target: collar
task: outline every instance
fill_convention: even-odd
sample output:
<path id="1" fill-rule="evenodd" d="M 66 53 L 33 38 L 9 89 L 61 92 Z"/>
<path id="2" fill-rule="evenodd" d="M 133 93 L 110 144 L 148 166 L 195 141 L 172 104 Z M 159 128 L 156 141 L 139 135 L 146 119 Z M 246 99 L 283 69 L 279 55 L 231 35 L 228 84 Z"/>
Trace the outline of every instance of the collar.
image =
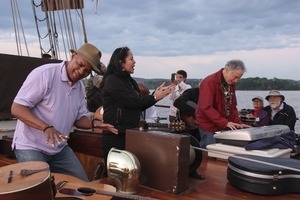
<path id="1" fill-rule="evenodd" d="M 61 80 L 64 82 L 68 82 L 66 83 L 70 86 L 74 86 L 78 83 L 74 83 L 69 80 L 67 73 L 67 61 L 65 61 L 61 67 Z"/>

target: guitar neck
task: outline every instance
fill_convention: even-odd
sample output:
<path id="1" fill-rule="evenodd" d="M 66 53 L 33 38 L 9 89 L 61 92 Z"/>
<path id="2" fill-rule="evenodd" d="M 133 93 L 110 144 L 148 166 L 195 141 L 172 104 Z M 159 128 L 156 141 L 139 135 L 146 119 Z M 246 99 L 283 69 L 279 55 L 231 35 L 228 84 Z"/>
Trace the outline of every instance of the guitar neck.
<path id="1" fill-rule="evenodd" d="M 167 123 L 147 123 L 148 125 L 148 127 L 152 127 L 163 128 L 169 128 L 169 124 Z"/>
<path id="2" fill-rule="evenodd" d="M 145 197 L 137 195 L 126 194 L 124 193 L 116 192 L 112 192 L 101 190 L 96 190 L 96 194 L 111 196 L 123 198 L 137 200 L 157 200 L 157 199 L 149 197 Z"/>
<path id="3" fill-rule="evenodd" d="M 169 128 L 167 129 L 178 131 L 185 130 L 185 123 L 182 121 L 175 121 L 177 122 L 172 122 L 168 124 L 169 123 L 147 123 L 148 127 L 159 128 Z"/>

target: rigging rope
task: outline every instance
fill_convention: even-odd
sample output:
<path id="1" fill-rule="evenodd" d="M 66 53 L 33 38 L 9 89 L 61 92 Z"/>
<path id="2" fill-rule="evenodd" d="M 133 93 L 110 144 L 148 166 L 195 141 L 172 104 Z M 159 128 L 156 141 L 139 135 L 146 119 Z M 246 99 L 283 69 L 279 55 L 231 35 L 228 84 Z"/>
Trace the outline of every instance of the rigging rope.
<path id="1" fill-rule="evenodd" d="M 47 3 L 46 7 L 47 7 L 46 11 L 45 9 L 46 22 L 48 32 L 49 44 L 50 48 L 49 46 L 51 53 L 52 51 L 52 57 L 56 59 L 57 59 L 55 52 L 56 52 L 55 45 L 54 45 L 53 28 L 53 23 L 52 14 L 50 10 L 49 12 L 49 4 Z"/>
<path id="2" fill-rule="evenodd" d="M 73 47 L 74 49 L 78 49 L 76 47 L 76 43 L 74 33 L 73 23 L 71 15 L 71 11 L 69 10 L 68 10 L 70 26 L 69 24 L 70 31 L 69 29 L 70 33 L 71 36 L 70 39 L 72 41 Z"/>
<path id="3" fill-rule="evenodd" d="M 57 12 L 58 20 L 59 20 L 59 24 L 61 32 L 63 47 L 64 47 L 63 50 L 64 48 L 65 57 L 68 58 L 68 55 L 66 51 L 66 46 L 65 37 L 65 33 L 62 27 L 62 22 L 61 18 L 64 16 L 61 17 L 61 12 Z M 56 7 L 58 7 L 58 2 L 56 2 Z M 61 56 L 59 55 L 58 55 L 59 57 Z"/>
<path id="4" fill-rule="evenodd" d="M 42 2 L 41 4 L 36 4 L 34 0 L 32 0 L 32 7 L 34 15 L 35 22 L 38 36 L 39 43 L 40 47 L 41 55 L 47 52 L 48 54 L 51 50 L 52 52 L 51 45 L 51 39 L 50 41 L 51 35 L 51 31 L 49 27 L 48 18 L 47 13 L 45 13 L 45 17 L 42 19 L 38 18 L 37 15 L 36 8 L 42 6 Z M 47 33 L 42 38 L 41 33 L 39 27 L 39 23 L 37 22 L 43 22 L 46 21 Z M 46 51 L 44 49 L 42 46 L 42 39 L 46 39 L 44 38 L 49 37 L 50 47 L 50 49 Z M 46 9 L 47 11 L 47 5 L 45 5 Z"/>
<path id="5" fill-rule="evenodd" d="M 83 0 L 74 1 L 72 0 L 41 0 L 39 4 L 32 0 L 32 8 L 38 39 L 41 55 L 51 52 L 53 58 L 59 59 L 58 58 L 60 55 L 60 46 L 64 49 L 66 58 L 70 56 L 69 51 L 71 49 L 76 49 L 77 43 L 79 41 L 88 42 L 85 27 L 83 12 Z M 24 40 L 28 56 L 29 56 L 29 53 L 20 15 L 18 6 L 16 0 L 10 0 L 11 2 L 12 17 L 14 25 L 15 37 L 17 50 L 19 55 L 22 54 L 21 39 L 24 38 Z M 97 0 L 95 9 L 98 5 L 98 0 Z M 45 13 L 41 15 L 41 12 L 45 12 Z M 49 45 L 46 49 L 45 45 Z M 23 32 L 23 37 L 22 37 L 21 32 Z"/>
<path id="6" fill-rule="evenodd" d="M 24 31 L 21 18 L 20 15 L 19 9 L 17 1 L 13 0 L 11 0 L 11 4 L 13 20 L 15 33 L 17 48 L 18 55 L 22 55 L 22 51 L 20 35 L 20 31 L 22 31 L 23 38 L 25 47 L 27 52 L 28 57 L 29 55 L 29 53 L 28 48 Z M 19 30 L 19 25 L 20 27 L 21 30 Z"/>

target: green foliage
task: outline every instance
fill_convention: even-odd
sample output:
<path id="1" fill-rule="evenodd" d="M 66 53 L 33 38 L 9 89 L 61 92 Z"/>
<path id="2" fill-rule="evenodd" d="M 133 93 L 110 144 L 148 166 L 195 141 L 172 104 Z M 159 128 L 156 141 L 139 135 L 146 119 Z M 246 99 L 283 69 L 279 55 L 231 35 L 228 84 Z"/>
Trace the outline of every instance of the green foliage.
<path id="1" fill-rule="evenodd" d="M 275 78 L 271 79 L 255 77 L 253 78 L 242 78 L 237 84 L 236 89 L 239 90 L 270 90 L 274 89 L 279 90 L 300 90 L 300 81 L 298 81 L 287 79 L 281 79 Z M 149 89 L 153 89 L 157 88 L 160 84 L 164 82 L 165 82 L 167 86 L 170 82 L 170 80 L 168 79 L 151 79 L 137 78 L 133 78 L 138 82 L 143 82 L 147 85 Z M 188 79 L 187 82 L 189 84 L 193 87 L 198 87 L 199 82 L 203 79 Z"/>
<path id="2" fill-rule="evenodd" d="M 142 82 L 147 85 L 148 88 L 150 89 L 154 89 L 156 88 L 164 82 L 165 82 L 165 85 L 169 85 L 170 83 L 170 79 L 149 79 L 137 78 L 133 78 L 138 82 Z M 193 87 L 198 87 L 198 85 L 200 81 L 200 79 L 188 79 L 187 84 L 189 84 Z"/>
<path id="3" fill-rule="evenodd" d="M 300 81 L 298 81 L 287 79 L 281 79 L 275 78 L 271 79 L 255 77 L 256 78 L 244 78 L 240 80 L 237 84 L 237 90 L 274 90 L 272 89 L 281 90 L 300 90 Z"/>

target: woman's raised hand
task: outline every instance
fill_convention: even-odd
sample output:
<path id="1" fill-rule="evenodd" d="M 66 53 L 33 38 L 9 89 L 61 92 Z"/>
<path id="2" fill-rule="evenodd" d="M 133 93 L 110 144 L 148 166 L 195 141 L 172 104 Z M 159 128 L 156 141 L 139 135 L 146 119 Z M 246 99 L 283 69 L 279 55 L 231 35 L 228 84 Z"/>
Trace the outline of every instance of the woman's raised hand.
<path id="1" fill-rule="evenodd" d="M 176 86 L 172 84 L 168 86 L 165 86 L 165 82 L 164 82 L 158 87 L 157 87 L 153 95 L 154 95 L 154 96 L 157 101 L 162 99 L 167 96 L 174 91 L 175 87 Z"/>

